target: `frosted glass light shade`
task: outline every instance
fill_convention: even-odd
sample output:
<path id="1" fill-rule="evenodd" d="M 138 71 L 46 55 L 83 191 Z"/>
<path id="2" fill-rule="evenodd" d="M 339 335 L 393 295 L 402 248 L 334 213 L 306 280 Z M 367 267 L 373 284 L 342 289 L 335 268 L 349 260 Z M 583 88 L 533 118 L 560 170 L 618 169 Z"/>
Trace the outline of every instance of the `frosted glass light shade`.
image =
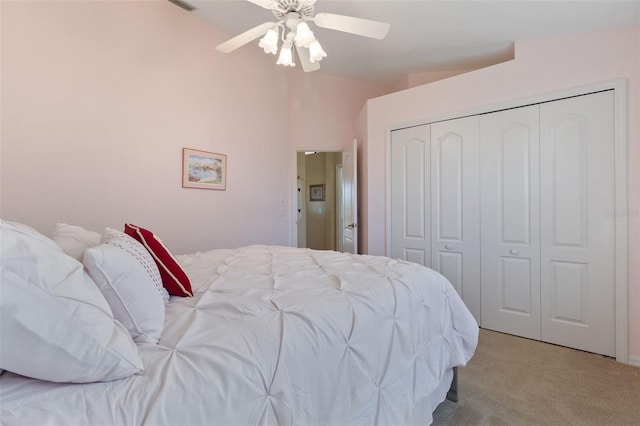
<path id="1" fill-rule="evenodd" d="M 298 47 L 303 47 L 308 48 L 312 42 L 316 40 L 313 33 L 309 28 L 308 24 L 304 22 L 299 22 L 296 28 L 295 42 Z"/>
<path id="2" fill-rule="evenodd" d="M 317 40 L 314 40 L 310 45 L 309 47 L 310 61 L 312 63 L 318 62 L 322 60 L 322 58 L 326 57 L 327 55 L 322 48 L 320 44 Z"/>
<path id="3" fill-rule="evenodd" d="M 295 66 L 292 56 L 292 44 L 289 40 L 283 43 L 277 63 L 277 64 L 287 66 Z"/>
<path id="4" fill-rule="evenodd" d="M 264 49 L 265 53 L 270 53 L 275 55 L 277 53 L 278 45 L 277 47 L 278 39 L 278 32 L 275 28 L 270 29 L 260 41 L 258 46 Z"/>

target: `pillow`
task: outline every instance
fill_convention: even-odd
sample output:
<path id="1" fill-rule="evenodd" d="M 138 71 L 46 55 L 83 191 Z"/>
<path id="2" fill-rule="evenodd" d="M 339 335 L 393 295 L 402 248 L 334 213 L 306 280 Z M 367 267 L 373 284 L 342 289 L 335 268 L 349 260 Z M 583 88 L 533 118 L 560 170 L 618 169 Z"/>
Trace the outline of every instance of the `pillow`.
<path id="1" fill-rule="evenodd" d="M 157 343 L 163 330 L 165 313 L 164 302 L 153 281 L 142 264 L 128 252 L 114 245 L 106 244 L 87 249 L 84 255 L 84 266 L 104 296 L 112 310 L 115 318 L 125 326 L 135 342 Z"/>
<path id="2" fill-rule="evenodd" d="M 96 246 L 100 243 L 101 235 L 96 232 L 87 230 L 78 225 L 70 225 L 63 223 L 58 223 L 52 236 L 52 240 L 61 247 L 64 252 L 77 260 L 82 261 L 83 254 L 87 248 Z"/>
<path id="3" fill-rule="evenodd" d="M 121 232 L 111 228 L 106 228 L 102 243 L 117 247 L 125 251 L 135 258 L 144 268 L 151 279 L 162 298 L 165 302 L 169 302 L 169 294 L 163 286 L 161 275 L 154 260 L 144 246 L 133 238 Z"/>
<path id="4" fill-rule="evenodd" d="M 193 296 L 191 285 L 188 277 L 177 261 L 164 245 L 159 238 L 150 231 L 140 227 L 130 224 L 125 224 L 125 233 L 143 244 L 146 249 L 151 253 L 160 271 L 164 287 L 168 290 L 171 295 L 182 296 Z"/>
<path id="5" fill-rule="evenodd" d="M 34 228 L 28 225 L 16 222 L 0 220 L 0 224 L 1 224 L 11 229 L 12 231 L 24 234 L 38 240 L 47 246 L 51 249 L 55 251 L 63 251 L 60 247 L 49 238 L 45 236 L 38 231 Z"/>
<path id="6" fill-rule="evenodd" d="M 141 373 L 144 369 L 137 347 L 124 326 L 114 319 L 109 305 L 80 263 L 66 254 L 53 242 L 40 234 L 28 232 L 7 222 L 0 222 L 0 287 L 2 295 L 0 299 L 0 369 L 42 380 L 80 383 L 115 380 Z"/>

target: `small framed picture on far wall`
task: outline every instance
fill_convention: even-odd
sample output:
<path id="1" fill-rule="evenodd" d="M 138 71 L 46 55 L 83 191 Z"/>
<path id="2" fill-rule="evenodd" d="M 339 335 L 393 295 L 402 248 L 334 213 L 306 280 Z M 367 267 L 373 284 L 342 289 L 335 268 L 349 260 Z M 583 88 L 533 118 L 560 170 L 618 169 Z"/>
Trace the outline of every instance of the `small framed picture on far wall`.
<path id="1" fill-rule="evenodd" d="M 325 200 L 324 189 L 325 184 L 317 184 L 315 185 L 310 185 L 310 201 L 323 201 Z"/>

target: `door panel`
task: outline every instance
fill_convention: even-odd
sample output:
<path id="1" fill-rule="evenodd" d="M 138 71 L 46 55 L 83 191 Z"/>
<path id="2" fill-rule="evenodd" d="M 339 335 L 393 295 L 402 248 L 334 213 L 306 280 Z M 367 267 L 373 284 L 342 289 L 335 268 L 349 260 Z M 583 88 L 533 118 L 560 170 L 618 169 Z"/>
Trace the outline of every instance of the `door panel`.
<path id="1" fill-rule="evenodd" d="M 392 225 L 391 246 L 391 257 L 398 258 L 431 267 L 430 230 L 430 179 L 429 172 L 430 150 L 430 125 L 424 125 L 415 127 L 397 130 L 393 131 L 391 135 L 391 221 Z"/>
<path id="2" fill-rule="evenodd" d="M 582 326 L 587 326 L 588 319 L 586 313 L 588 298 L 587 286 L 588 280 L 588 265 L 585 263 L 551 261 L 550 266 L 548 307 L 543 307 L 543 311 L 548 310 L 549 320 L 558 322 L 569 323 Z M 546 337 L 543 333 L 543 339 Z"/>
<path id="3" fill-rule="evenodd" d="M 424 265 L 428 264 L 429 262 L 425 255 L 426 255 L 426 251 L 423 249 L 417 249 L 405 248 L 403 251 L 403 255 L 397 256 L 393 256 L 395 257 L 403 259 L 407 261 Z"/>
<path id="4" fill-rule="evenodd" d="M 542 214 L 541 255 L 542 340 L 615 357 L 615 226 L 613 218 L 605 213 L 614 210 L 614 99 L 611 91 L 556 101 L 541 105 L 541 210 Z"/>
<path id="5" fill-rule="evenodd" d="M 343 211 L 342 215 L 343 219 L 342 230 L 342 251 L 347 253 L 358 254 L 358 219 L 357 202 L 358 198 L 357 185 L 357 140 L 355 140 L 342 151 L 342 205 Z"/>
<path id="6" fill-rule="evenodd" d="M 500 282 L 500 311 L 528 317 L 532 314 L 532 284 L 531 279 L 532 275 L 531 260 L 526 258 L 504 257 L 500 257 L 501 268 L 499 276 Z"/>
<path id="7" fill-rule="evenodd" d="M 437 252 L 438 258 L 436 262 L 439 272 L 448 279 L 459 294 L 463 294 L 464 275 L 463 266 L 463 253 L 449 252 Z"/>
<path id="8" fill-rule="evenodd" d="M 437 236 L 438 240 L 462 241 L 462 200 L 463 194 L 462 187 L 463 161 L 462 156 L 463 134 L 448 132 L 440 138 L 435 138 L 432 143 L 432 157 L 432 162 L 435 166 L 435 177 L 432 181 L 436 188 L 435 194 L 438 198 L 434 204 L 437 213 L 434 218 L 436 224 Z M 434 126 L 431 131 L 436 133 L 440 126 Z"/>
<path id="9" fill-rule="evenodd" d="M 441 273 L 452 283 L 475 318 L 480 323 L 480 251 L 479 206 L 479 115 L 431 124 L 431 231 L 432 267 Z"/>
<path id="10" fill-rule="evenodd" d="M 526 125 L 519 122 L 512 122 L 501 132 L 498 150 L 501 157 L 499 162 L 500 168 L 500 196 L 501 230 L 500 235 L 502 244 L 530 244 L 531 220 L 531 197 L 530 166 L 532 149 L 538 149 L 531 144 L 533 143 L 537 145 L 539 141 L 530 139 L 532 130 L 531 125 Z"/>
<path id="11" fill-rule="evenodd" d="M 540 339 L 540 271 L 539 170 L 539 106 L 530 106 L 483 115 L 480 120 L 480 138 L 482 142 L 480 153 L 480 206 L 482 235 L 481 248 L 481 276 L 482 286 L 481 301 L 482 327 L 536 339 Z"/>
<path id="12" fill-rule="evenodd" d="M 587 124 L 585 118 L 576 116 L 572 114 L 553 124 L 553 140 L 548 142 L 551 152 L 547 154 L 553 165 L 545 165 L 545 169 L 552 173 L 551 179 L 546 181 L 550 187 L 546 188 L 551 194 L 544 194 L 552 197 L 551 204 L 552 208 L 551 215 L 553 242 L 554 246 L 585 247 L 587 233 L 586 224 L 587 200 L 586 187 L 587 161 L 586 141 L 580 135 Z M 543 154 L 547 153 L 545 145 L 543 149 Z M 548 108 L 542 108 L 546 112 Z"/>

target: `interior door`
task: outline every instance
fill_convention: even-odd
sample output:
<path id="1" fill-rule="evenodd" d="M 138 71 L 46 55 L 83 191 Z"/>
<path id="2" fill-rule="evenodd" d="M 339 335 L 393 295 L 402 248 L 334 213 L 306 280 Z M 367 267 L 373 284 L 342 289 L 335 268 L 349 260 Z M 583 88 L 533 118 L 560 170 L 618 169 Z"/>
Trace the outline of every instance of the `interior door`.
<path id="1" fill-rule="evenodd" d="M 432 267 L 446 277 L 452 284 L 476 319 L 480 324 L 480 226 L 479 203 L 479 117 L 478 115 L 431 124 L 431 239 Z"/>
<path id="2" fill-rule="evenodd" d="M 391 252 L 389 256 L 431 267 L 431 239 L 430 216 L 431 212 L 430 159 L 431 152 L 430 145 L 430 125 L 421 125 L 392 131 L 391 136 L 391 235 Z"/>
<path id="3" fill-rule="evenodd" d="M 343 220 L 342 229 L 342 251 L 347 253 L 358 254 L 358 230 L 357 193 L 357 140 L 354 139 L 353 143 L 346 147 L 342 152 L 342 205 L 343 211 L 342 216 Z"/>
<path id="4" fill-rule="evenodd" d="M 541 128 L 540 153 L 541 157 L 542 267 L 541 293 L 542 303 L 542 340 L 615 357 L 615 236 L 614 207 L 614 91 L 609 91 L 547 103 L 540 106 Z"/>
<path id="5" fill-rule="evenodd" d="M 336 165 L 336 187 L 337 191 L 336 196 L 336 201 L 337 205 L 336 210 L 337 214 L 336 221 L 336 237 L 337 245 L 336 250 L 344 253 L 343 246 L 343 230 L 345 221 L 344 220 L 344 209 L 343 205 L 344 201 L 343 190 L 343 171 L 342 164 Z"/>
<path id="6" fill-rule="evenodd" d="M 483 115 L 480 122 L 480 138 L 482 145 L 480 152 L 481 240 L 481 305 L 482 327 L 539 340 L 540 336 L 540 241 L 539 162 L 539 106 L 535 105 Z"/>

